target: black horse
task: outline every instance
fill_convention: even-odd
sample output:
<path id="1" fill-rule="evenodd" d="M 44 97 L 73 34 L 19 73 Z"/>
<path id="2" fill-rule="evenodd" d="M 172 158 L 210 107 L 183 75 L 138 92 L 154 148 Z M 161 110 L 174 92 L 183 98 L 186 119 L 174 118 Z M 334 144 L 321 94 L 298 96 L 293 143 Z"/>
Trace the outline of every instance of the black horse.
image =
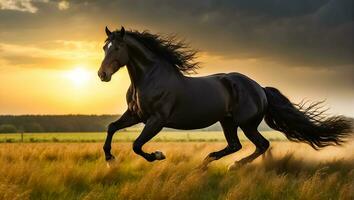
<path id="1" fill-rule="evenodd" d="M 318 103 L 311 104 L 308 108 L 292 103 L 276 89 L 271 87 L 262 87 L 256 82 L 244 75 L 237 73 L 223 73 L 202 77 L 191 77 L 183 75 L 195 71 L 198 67 L 197 63 L 193 62 L 196 52 L 174 38 L 166 38 L 147 32 L 125 31 L 124 27 L 119 31 L 112 32 L 106 27 L 106 33 L 108 37 L 104 46 L 105 57 L 99 70 L 98 75 L 102 81 L 107 82 L 111 80 L 111 76 L 123 66 L 127 67 L 131 82 L 126 97 L 128 108 L 124 114 L 119 119 L 108 126 L 107 137 L 103 148 L 107 162 L 115 158 L 110 152 L 113 134 L 118 130 L 143 122 L 145 126 L 141 133 L 133 144 L 134 152 L 149 161 L 161 160 L 165 158 L 162 152 L 147 153 L 142 150 L 142 146 L 160 132 L 163 127 L 167 127 L 186 130 L 203 128 L 220 121 L 228 145 L 222 150 L 210 153 L 204 160 L 205 166 L 210 162 L 235 152 L 241 149 L 241 144 L 237 135 L 237 127 L 241 128 L 249 140 L 255 144 L 256 148 L 255 152 L 239 161 L 235 164 L 243 164 L 253 160 L 265 152 L 269 146 L 269 142 L 256 130 L 263 118 L 271 128 L 283 132 L 289 140 L 305 142 L 317 149 L 330 145 L 342 144 L 344 137 L 353 131 L 351 121 L 342 116 L 338 116 L 323 118 L 323 112 L 318 110 Z"/>

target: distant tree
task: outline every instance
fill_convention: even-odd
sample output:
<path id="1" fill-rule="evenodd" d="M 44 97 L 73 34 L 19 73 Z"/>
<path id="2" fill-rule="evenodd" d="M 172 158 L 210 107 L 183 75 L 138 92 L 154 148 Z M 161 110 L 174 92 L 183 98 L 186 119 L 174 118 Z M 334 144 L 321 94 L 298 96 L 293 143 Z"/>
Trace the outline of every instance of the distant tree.
<path id="1" fill-rule="evenodd" d="M 17 130 L 16 126 L 15 126 L 11 124 L 1 124 L 0 127 L 0 133 L 16 133 L 17 131 Z"/>
<path id="2" fill-rule="evenodd" d="M 42 127 L 39 123 L 33 122 L 32 123 L 28 123 L 24 124 L 24 131 L 27 132 L 43 132 L 43 128 Z"/>
<path id="3" fill-rule="evenodd" d="M 0 124 L 10 124 L 17 127 L 17 132 L 97 132 L 106 131 L 109 123 L 120 118 L 116 115 L 21 115 L 17 116 L 11 115 L 0 115 Z"/>

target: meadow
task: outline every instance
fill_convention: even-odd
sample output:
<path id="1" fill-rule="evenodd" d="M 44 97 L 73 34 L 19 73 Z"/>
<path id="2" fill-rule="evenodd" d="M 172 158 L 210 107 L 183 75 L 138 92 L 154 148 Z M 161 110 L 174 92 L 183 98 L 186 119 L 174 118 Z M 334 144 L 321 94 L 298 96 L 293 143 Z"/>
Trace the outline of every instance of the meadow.
<path id="1" fill-rule="evenodd" d="M 3 142 L 11 143 L 12 142 L 79 142 L 104 142 L 107 133 L 102 132 L 67 132 L 65 133 L 24 133 L 22 139 L 20 133 L 8 133 L 0 134 L 0 143 Z M 152 141 L 159 142 L 165 141 L 176 142 L 186 142 L 225 141 L 223 133 L 219 131 L 163 131 L 153 138 Z M 114 139 L 115 142 L 130 142 L 135 140 L 139 134 L 140 134 L 141 130 L 136 130 L 132 131 L 120 131 L 115 134 Z M 271 140 L 283 140 L 287 139 L 280 133 L 275 131 L 266 131 L 262 132 L 264 136 Z M 238 133 L 241 140 L 247 140 L 242 131 Z"/>
<path id="2" fill-rule="evenodd" d="M 342 147 L 330 147 L 319 151 L 315 151 L 305 144 L 292 143 L 284 141 L 272 141 L 270 151 L 264 156 L 252 163 L 238 168 L 232 171 L 228 171 L 228 166 L 254 150 L 254 146 L 250 142 L 242 140 L 243 149 L 234 154 L 212 163 L 207 170 L 202 170 L 197 167 L 209 152 L 221 149 L 225 146 L 225 142 L 217 140 L 212 136 L 212 142 L 198 141 L 181 142 L 175 141 L 171 137 L 169 142 L 157 139 L 147 144 L 144 148 L 147 152 L 160 150 L 166 153 L 167 160 L 150 163 L 135 154 L 131 148 L 131 142 L 120 141 L 118 134 L 115 142 L 112 147 L 117 160 L 112 167 L 108 168 L 104 160 L 101 142 L 67 142 L 58 136 L 59 142 L 53 142 L 48 133 L 49 142 L 29 142 L 19 143 L 15 141 L 0 144 L 0 199 L 90 199 L 94 200 L 99 199 L 202 199 L 304 199 L 312 200 L 321 199 L 354 199 L 354 142 L 349 143 Z M 173 137 L 167 133 L 162 135 Z"/>

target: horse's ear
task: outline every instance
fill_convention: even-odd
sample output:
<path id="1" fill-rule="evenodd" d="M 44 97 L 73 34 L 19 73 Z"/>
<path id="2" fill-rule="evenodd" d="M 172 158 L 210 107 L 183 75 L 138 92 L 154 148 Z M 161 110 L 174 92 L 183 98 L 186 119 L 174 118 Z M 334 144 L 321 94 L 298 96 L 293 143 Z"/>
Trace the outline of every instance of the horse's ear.
<path id="1" fill-rule="evenodd" d="M 122 25 L 120 32 L 121 37 L 123 38 L 125 34 L 125 29 Z"/>
<path id="2" fill-rule="evenodd" d="M 107 25 L 105 28 L 105 33 L 106 31 L 107 36 L 109 36 L 113 33 L 108 29 Z"/>

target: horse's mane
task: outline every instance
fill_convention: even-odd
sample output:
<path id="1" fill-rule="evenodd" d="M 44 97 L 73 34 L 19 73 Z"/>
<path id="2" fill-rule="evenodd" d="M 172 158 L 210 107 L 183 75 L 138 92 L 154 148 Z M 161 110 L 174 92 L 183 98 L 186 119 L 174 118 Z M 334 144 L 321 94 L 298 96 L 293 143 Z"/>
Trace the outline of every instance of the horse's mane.
<path id="1" fill-rule="evenodd" d="M 167 61 L 171 64 L 177 69 L 181 72 L 187 74 L 196 73 L 196 71 L 199 67 L 198 62 L 194 62 L 195 57 L 196 59 L 197 50 L 191 49 L 188 44 L 186 44 L 183 40 L 179 40 L 176 35 L 162 36 L 157 34 L 153 34 L 148 31 L 138 32 L 140 31 L 126 31 L 126 34 L 132 36 L 136 39 L 141 42 L 149 49 Z"/>

